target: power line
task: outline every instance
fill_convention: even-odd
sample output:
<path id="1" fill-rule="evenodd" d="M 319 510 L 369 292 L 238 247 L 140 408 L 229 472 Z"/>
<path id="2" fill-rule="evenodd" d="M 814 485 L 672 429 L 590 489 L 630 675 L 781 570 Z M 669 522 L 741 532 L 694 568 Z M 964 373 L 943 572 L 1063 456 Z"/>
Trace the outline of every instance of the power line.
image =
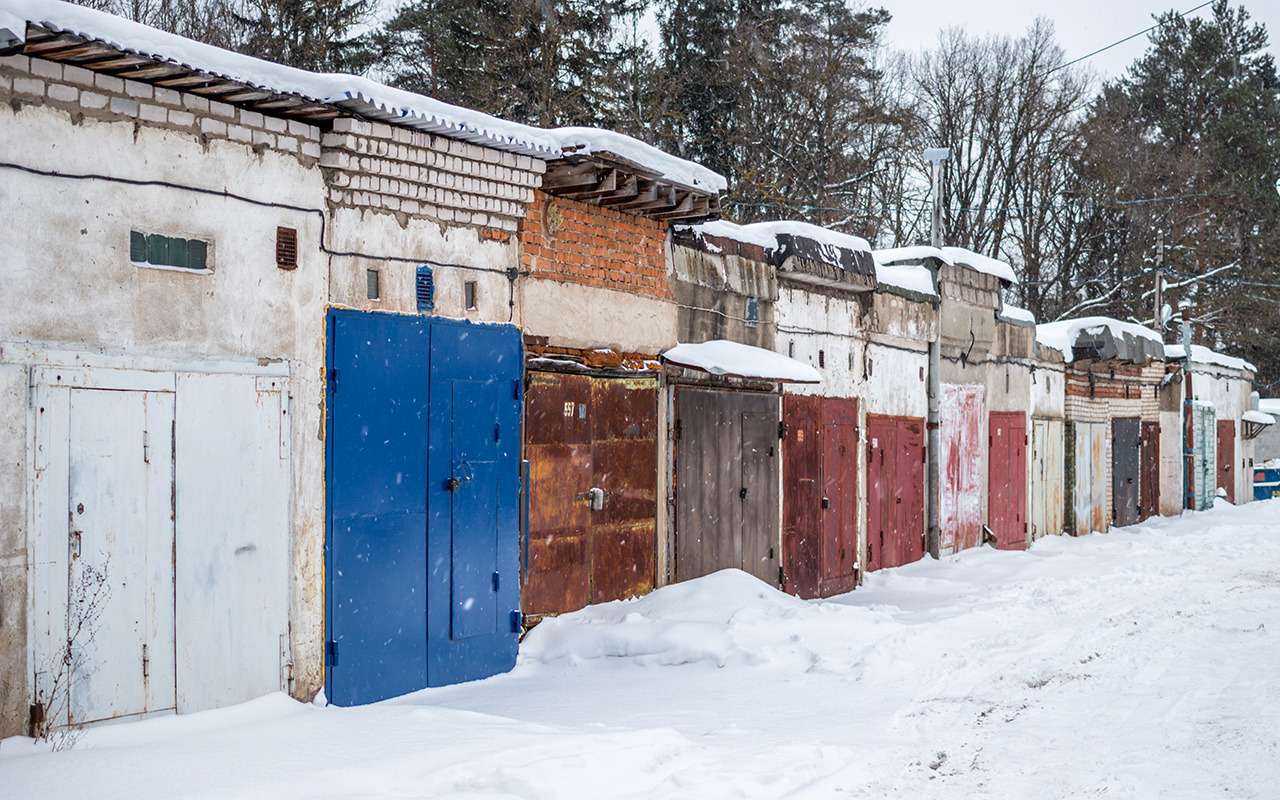
<path id="1" fill-rule="evenodd" d="M 1128 36 L 1068 62 L 1049 70 L 1044 74 L 1047 76 L 1061 70 L 1079 63 L 1108 50 L 1151 32 L 1165 24 L 1165 21 L 1160 21 L 1155 24 L 1143 30 Z M 1182 18 L 1211 5 L 1213 0 L 1206 1 L 1186 11 L 1176 14 L 1176 18 Z"/>

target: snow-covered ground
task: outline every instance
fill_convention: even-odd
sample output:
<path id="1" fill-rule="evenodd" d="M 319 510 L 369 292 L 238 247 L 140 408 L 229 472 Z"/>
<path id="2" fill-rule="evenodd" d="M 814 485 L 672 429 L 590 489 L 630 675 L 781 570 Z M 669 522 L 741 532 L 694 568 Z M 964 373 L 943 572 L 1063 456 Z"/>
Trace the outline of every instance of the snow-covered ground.
<path id="1" fill-rule="evenodd" d="M 819 798 L 1276 798 L 1280 787 L 1280 500 L 1208 512 L 1078 539 L 1050 537 L 1023 554 L 983 550 L 872 575 L 864 587 L 833 602 L 809 603 L 786 597 L 739 572 L 724 572 L 628 603 L 608 604 L 545 623 L 527 638 L 517 670 L 509 675 L 357 709 L 318 708 L 275 696 L 232 709 L 90 730 L 69 751 L 53 753 L 20 738 L 0 745 L 0 796 L 18 798 L 526 798 L 806 797 Z"/>

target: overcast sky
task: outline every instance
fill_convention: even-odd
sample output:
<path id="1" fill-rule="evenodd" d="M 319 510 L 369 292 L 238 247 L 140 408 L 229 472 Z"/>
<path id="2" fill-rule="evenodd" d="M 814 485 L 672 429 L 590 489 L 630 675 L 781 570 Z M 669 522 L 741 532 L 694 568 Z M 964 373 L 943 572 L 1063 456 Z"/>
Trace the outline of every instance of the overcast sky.
<path id="1" fill-rule="evenodd" d="M 912 50 L 933 44 L 940 27 L 963 26 L 974 33 L 1021 33 L 1039 15 L 1052 20 L 1068 59 L 1074 59 L 1147 27 L 1153 23 L 1152 15 L 1170 9 L 1184 10 L 1199 5 L 1200 0 L 974 0 L 962 4 L 951 0 L 875 0 L 870 4 L 885 7 L 894 17 L 886 32 L 890 47 Z M 1140 37 L 1085 61 L 1102 77 L 1117 77 L 1146 48 L 1147 39 Z M 1266 24 L 1271 42 L 1271 52 L 1280 58 L 1280 0 L 1245 0 L 1243 4 L 1255 20 Z M 1194 16 L 1208 15 L 1210 8 L 1197 11 Z M 1232 5 L 1241 5 L 1240 0 L 1232 0 Z"/>

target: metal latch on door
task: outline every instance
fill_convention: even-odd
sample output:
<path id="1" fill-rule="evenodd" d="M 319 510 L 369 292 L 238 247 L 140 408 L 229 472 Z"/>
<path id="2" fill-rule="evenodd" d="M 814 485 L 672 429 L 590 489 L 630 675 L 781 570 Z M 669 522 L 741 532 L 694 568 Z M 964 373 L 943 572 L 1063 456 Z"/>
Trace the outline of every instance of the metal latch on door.
<path id="1" fill-rule="evenodd" d="M 585 500 L 589 501 L 592 510 L 598 511 L 603 509 L 606 494 L 605 490 L 598 487 L 592 487 L 587 491 L 579 493 L 575 496 L 575 500 L 581 501 Z"/>

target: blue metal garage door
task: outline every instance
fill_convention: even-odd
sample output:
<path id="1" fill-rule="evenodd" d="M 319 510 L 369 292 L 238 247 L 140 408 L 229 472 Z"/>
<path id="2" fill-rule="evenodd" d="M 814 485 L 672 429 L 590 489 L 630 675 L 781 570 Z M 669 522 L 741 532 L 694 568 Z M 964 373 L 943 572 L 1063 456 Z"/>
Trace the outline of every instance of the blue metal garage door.
<path id="1" fill-rule="evenodd" d="M 326 547 L 327 624 L 326 695 L 338 706 L 366 703 L 424 688 L 480 678 L 510 669 L 515 660 L 518 624 L 518 518 L 522 343 L 513 326 L 485 325 L 427 317 L 334 310 L 329 313 L 328 359 L 329 363 L 326 465 L 328 532 Z"/>

